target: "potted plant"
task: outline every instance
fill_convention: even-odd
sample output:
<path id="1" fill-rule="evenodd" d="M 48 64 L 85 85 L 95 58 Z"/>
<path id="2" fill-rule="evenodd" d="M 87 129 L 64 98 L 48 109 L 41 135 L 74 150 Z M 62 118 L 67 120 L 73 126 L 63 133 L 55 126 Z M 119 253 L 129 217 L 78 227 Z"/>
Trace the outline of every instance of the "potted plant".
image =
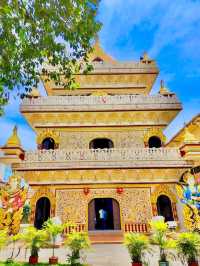
<path id="1" fill-rule="evenodd" d="M 169 256 L 174 257 L 174 255 L 171 251 L 170 253 L 170 249 L 175 248 L 175 242 L 173 239 L 169 239 L 167 236 L 167 234 L 169 231 L 167 223 L 166 223 L 163 221 L 157 220 L 159 221 L 152 221 L 150 224 L 153 234 L 151 237 L 151 243 L 158 246 L 159 248 L 160 259 L 159 262 L 159 266 L 169 266 L 169 263 L 167 259 Z"/>
<path id="2" fill-rule="evenodd" d="M 125 235 L 124 244 L 128 249 L 129 253 L 131 257 L 132 262 L 132 266 L 142 266 L 144 262 L 144 257 L 145 253 L 150 251 L 150 244 L 147 236 L 143 235 L 144 234 L 132 233 L 128 233 Z"/>
<path id="3" fill-rule="evenodd" d="M 180 233 L 177 239 L 176 244 L 177 253 L 182 262 L 188 264 L 188 266 L 198 266 L 197 258 L 200 256 L 200 237 L 199 233 L 195 232 L 182 232 L 184 233 Z"/>
<path id="4" fill-rule="evenodd" d="M 37 264 L 38 262 L 38 253 L 41 247 L 43 247 L 47 242 L 49 238 L 49 237 L 48 233 L 44 230 L 37 230 L 35 227 L 31 226 L 27 228 L 26 228 L 22 234 L 21 233 L 20 239 L 24 241 L 27 248 L 30 248 L 31 252 L 31 256 L 29 258 L 29 264 Z"/>
<path id="5" fill-rule="evenodd" d="M 83 265 L 80 262 L 80 252 L 85 249 L 88 249 L 90 246 L 90 241 L 87 234 L 84 232 L 76 232 L 74 231 L 67 235 L 67 240 L 66 238 L 65 245 L 71 250 L 71 254 L 69 255 L 68 256 L 68 260 L 69 265 L 79 266 Z"/>
<path id="6" fill-rule="evenodd" d="M 55 251 L 56 239 L 59 234 L 61 234 L 67 225 L 68 224 L 56 224 L 52 219 L 48 219 L 44 224 L 43 228 L 46 230 L 50 237 L 50 239 L 52 242 L 52 255 L 49 259 L 49 264 L 57 264 L 58 262 L 58 257 L 55 256 Z"/>

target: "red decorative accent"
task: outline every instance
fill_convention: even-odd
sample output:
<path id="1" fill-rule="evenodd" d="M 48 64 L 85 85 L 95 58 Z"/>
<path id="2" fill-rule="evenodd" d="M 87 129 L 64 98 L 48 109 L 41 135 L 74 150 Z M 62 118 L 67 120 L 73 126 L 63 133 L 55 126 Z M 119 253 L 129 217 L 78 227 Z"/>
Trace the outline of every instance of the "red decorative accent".
<path id="1" fill-rule="evenodd" d="M 25 154 L 23 153 L 22 152 L 19 156 L 20 159 L 23 160 L 25 159 Z"/>
<path id="2" fill-rule="evenodd" d="M 186 153 L 185 151 L 181 150 L 180 153 L 182 157 L 184 157 Z"/>
<path id="3" fill-rule="evenodd" d="M 20 196 L 21 195 L 16 195 L 14 198 L 13 205 L 13 209 L 17 210 L 23 206 L 23 202 Z"/>
<path id="4" fill-rule="evenodd" d="M 118 194 L 122 194 L 124 190 L 124 189 L 120 187 L 119 186 L 116 190 Z"/>
<path id="5" fill-rule="evenodd" d="M 86 196 L 89 194 L 90 190 L 88 187 L 85 187 L 83 190 L 83 191 Z"/>

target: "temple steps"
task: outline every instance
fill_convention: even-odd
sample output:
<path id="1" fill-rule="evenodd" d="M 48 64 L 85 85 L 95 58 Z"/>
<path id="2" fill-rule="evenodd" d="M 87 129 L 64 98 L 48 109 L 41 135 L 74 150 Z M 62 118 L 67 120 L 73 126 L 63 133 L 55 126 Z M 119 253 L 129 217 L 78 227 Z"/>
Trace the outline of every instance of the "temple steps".
<path id="1" fill-rule="evenodd" d="M 114 243 L 122 243 L 123 241 L 123 231 L 119 230 L 98 230 L 94 231 L 89 231 L 89 237 L 92 244 L 102 244 L 109 243 L 107 244 Z"/>

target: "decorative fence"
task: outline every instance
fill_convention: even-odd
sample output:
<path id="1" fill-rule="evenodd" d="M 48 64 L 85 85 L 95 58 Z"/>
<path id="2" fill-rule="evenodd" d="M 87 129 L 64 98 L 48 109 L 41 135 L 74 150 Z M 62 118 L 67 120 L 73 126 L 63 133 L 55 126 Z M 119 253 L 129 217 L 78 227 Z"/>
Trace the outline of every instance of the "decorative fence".
<path id="1" fill-rule="evenodd" d="M 147 233 L 148 231 L 148 225 L 144 223 L 126 223 L 125 226 L 125 232 L 129 232 L 142 233 Z"/>
<path id="2" fill-rule="evenodd" d="M 26 152 L 25 155 L 24 162 L 51 162 L 55 161 L 59 162 L 70 161 L 134 161 L 141 160 L 139 161 L 152 160 L 158 161 L 163 160 L 167 160 L 171 161 L 176 160 L 183 160 L 180 153 L 179 149 L 173 148 L 136 148 L 132 149 L 79 149 L 69 150 L 65 149 L 51 150 L 39 150 Z"/>

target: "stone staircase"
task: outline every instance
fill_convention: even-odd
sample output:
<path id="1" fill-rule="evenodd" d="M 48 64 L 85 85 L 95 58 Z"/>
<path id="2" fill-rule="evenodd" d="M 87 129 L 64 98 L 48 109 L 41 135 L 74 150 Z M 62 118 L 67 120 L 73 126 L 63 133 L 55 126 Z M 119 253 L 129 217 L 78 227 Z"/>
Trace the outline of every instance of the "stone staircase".
<path id="1" fill-rule="evenodd" d="M 90 231 L 88 232 L 90 240 L 92 244 L 103 244 L 108 243 L 106 244 L 117 243 L 115 244 L 124 242 L 123 241 L 123 231 L 121 230 L 97 230 L 95 231 Z"/>

